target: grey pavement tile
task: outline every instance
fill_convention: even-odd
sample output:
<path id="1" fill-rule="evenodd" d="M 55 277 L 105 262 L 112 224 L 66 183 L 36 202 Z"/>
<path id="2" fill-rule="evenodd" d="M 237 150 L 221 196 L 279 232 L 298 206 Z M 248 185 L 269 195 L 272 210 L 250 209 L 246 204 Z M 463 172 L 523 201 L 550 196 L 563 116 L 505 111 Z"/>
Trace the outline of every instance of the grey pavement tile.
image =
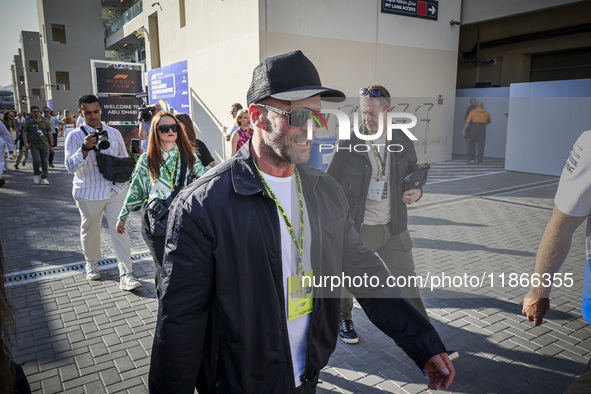
<path id="1" fill-rule="evenodd" d="M 461 357 L 454 364 L 459 372 L 450 391 L 462 393 L 511 392 L 562 392 L 583 369 L 591 353 L 591 329 L 580 316 L 581 283 L 570 289 L 553 289 L 552 307 L 543 326 L 534 328 L 520 313 L 525 288 L 500 285 L 499 274 L 530 272 L 539 238 L 550 213 L 556 178 L 507 172 L 477 179 L 427 185 L 425 197 L 409 210 L 417 274 L 444 272 L 450 275 L 494 273 L 495 287 L 428 289 L 421 290 L 430 315 L 447 346 L 460 351 Z M 28 361 L 24 368 L 35 391 L 52 390 L 93 393 L 108 392 L 147 392 L 146 381 L 158 305 L 154 296 L 152 262 L 134 263 L 134 270 L 144 285 L 138 293 L 123 292 L 118 289 L 118 272 L 116 268 L 101 268 L 102 280 L 90 282 L 81 274 L 8 287 L 9 298 L 20 313 L 17 317 L 17 348 L 14 352 L 17 361 Z M 357 306 L 352 313 L 362 340 L 355 347 L 338 342 L 336 350 L 322 374 L 318 392 L 427 392 L 426 381 L 414 363 L 388 338 L 377 330 Z M 64 172 L 59 209 L 61 214 L 58 222 L 37 222 L 45 231 L 36 230 L 29 218 L 9 217 L 25 236 L 6 255 L 7 271 L 82 261 L 78 232 L 79 216 L 70 194 L 71 176 Z M 579 262 L 584 260 L 584 230 L 577 230 L 571 251 L 563 268 L 563 272 L 580 272 Z M 129 222 L 134 253 L 147 250 L 138 231 L 140 215 L 132 215 Z M 546 179 L 555 183 L 535 190 L 520 190 L 519 185 Z M 506 186 L 515 187 L 514 191 L 502 195 L 470 196 Z M 113 256 L 112 245 L 103 228 L 102 254 Z M 41 198 L 28 177 L 25 189 L 32 201 Z M 0 240 L 15 240 L 0 225 Z M 53 186 L 61 175 L 52 173 Z M 20 185 L 13 175 L 10 184 Z M 0 206 L 6 201 L 1 195 Z"/>

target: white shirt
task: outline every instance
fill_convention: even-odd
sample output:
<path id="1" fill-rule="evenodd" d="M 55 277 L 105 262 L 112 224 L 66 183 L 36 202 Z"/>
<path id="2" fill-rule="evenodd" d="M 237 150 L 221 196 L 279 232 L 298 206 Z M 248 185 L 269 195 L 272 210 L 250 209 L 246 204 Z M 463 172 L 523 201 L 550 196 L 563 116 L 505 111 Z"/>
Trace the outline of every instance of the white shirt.
<path id="1" fill-rule="evenodd" d="M 575 143 L 563 170 L 554 202 L 558 209 L 566 215 L 579 217 L 591 215 L 591 130 L 583 133 Z"/>
<path id="2" fill-rule="evenodd" d="M 282 265 L 286 318 L 294 371 L 295 384 L 297 388 L 301 383 L 300 377 L 304 374 L 307 349 L 307 338 L 311 314 L 305 315 L 291 321 L 287 320 L 288 312 L 288 278 L 298 273 L 296 269 L 295 273 L 293 266 L 297 265 L 298 251 L 288 231 L 282 216 L 278 211 L 281 233 Z M 299 216 L 298 201 L 295 183 L 295 176 L 284 178 L 275 177 L 261 172 L 270 187 L 285 210 L 294 230 L 299 234 Z M 305 214 L 304 251 L 302 259 L 304 271 L 311 270 L 310 254 L 312 237 L 307 208 L 303 209 Z"/>
<path id="3" fill-rule="evenodd" d="M 5 143 L 6 144 L 9 151 L 14 151 L 14 148 L 12 140 L 8 131 L 5 126 L 1 121 L 0 124 L 0 148 L 3 148 L 1 149 L 0 154 L 4 155 L 4 151 L 3 147 Z"/>
<path id="4" fill-rule="evenodd" d="M 79 115 L 76 122 L 76 127 L 80 127 L 81 125 L 85 124 L 85 123 L 84 119 L 82 115 Z"/>
<path id="5" fill-rule="evenodd" d="M 66 135 L 65 148 L 65 165 L 67 170 L 74 174 L 73 183 L 73 196 L 79 198 L 96 201 L 109 199 L 111 188 L 119 193 L 126 192 L 130 182 L 120 183 L 114 183 L 106 179 L 100 174 L 96 161 L 96 152 L 93 150 L 89 151 L 87 157 L 83 158 L 82 146 L 86 136 L 81 128 L 77 128 Z M 128 155 L 125 144 L 120 132 L 113 128 L 103 124 L 103 130 L 108 131 L 108 139 L 111 145 L 108 150 L 101 150 L 102 153 L 117 157 L 128 157 Z M 89 134 L 95 131 L 93 128 L 83 123 L 83 125 Z"/>

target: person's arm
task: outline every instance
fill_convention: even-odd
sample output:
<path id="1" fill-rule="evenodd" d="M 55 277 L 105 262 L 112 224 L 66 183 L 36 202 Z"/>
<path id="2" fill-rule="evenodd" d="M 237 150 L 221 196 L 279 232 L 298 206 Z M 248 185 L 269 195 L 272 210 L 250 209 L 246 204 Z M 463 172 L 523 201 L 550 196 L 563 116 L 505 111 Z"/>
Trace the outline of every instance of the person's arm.
<path id="1" fill-rule="evenodd" d="M 212 239 L 203 220 L 203 205 L 193 197 L 188 200 L 177 198 L 170 208 L 162 273 L 162 284 L 157 323 L 152 350 L 148 384 L 150 393 L 193 393 L 202 361 L 212 297 L 215 286 L 215 262 Z"/>
<path id="2" fill-rule="evenodd" d="M 574 232 L 586 217 L 579 217 L 567 215 L 563 213 L 554 205 L 552 213 L 542 237 L 536 256 L 534 272 L 539 277 L 541 284 L 537 287 L 532 286 L 525 297 L 523 304 L 522 313 L 527 316 L 528 321 L 533 321 L 535 326 L 542 324 L 544 316 L 550 308 L 549 298 L 552 280 L 548 281 L 544 280 L 543 275 L 549 273 L 553 279 L 554 274 L 558 272 L 569 252 Z M 545 288 L 544 283 L 549 284 Z"/>
<path id="3" fill-rule="evenodd" d="M 14 150 L 14 146 L 12 140 L 8 131 L 3 123 L 4 122 L 0 122 L 0 138 L 4 139 L 5 140 L 10 154 L 12 154 Z M 1 155 L 4 152 L 0 152 Z"/>
<path id="4" fill-rule="evenodd" d="M 139 136 L 140 140 L 144 140 L 148 137 L 147 136 L 145 128 L 145 123 L 144 121 L 140 121 L 139 130 Z"/>
<path id="5" fill-rule="evenodd" d="M 54 152 L 53 139 L 53 132 L 51 129 L 51 127 L 47 121 L 46 132 L 46 133 L 50 147 L 50 152 Z"/>
<path id="6" fill-rule="evenodd" d="M 89 153 L 96 145 L 99 140 L 91 134 L 86 135 L 80 130 L 77 132 L 73 131 L 67 135 L 65 143 L 65 157 L 64 161 L 66 169 L 73 174 L 84 166 Z"/>
<path id="7" fill-rule="evenodd" d="M 151 181 L 147 168 L 147 154 L 144 153 L 139 159 L 134 170 L 124 203 L 119 215 L 116 227 L 117 232 L 121 234 L 125 232 L 125 224 L 129 213 L 133 211 L 133 209 L 139 206 L 148 199 L 150 191 Z"/>
<path id="8" fill-rule="evenodd" d="M 455 375 L 455 370 L 447 355 L 445 347 L 434 327 L 410 303 L 403 295 L 399 288 L 378 285 L 377 287 L 352 287 L 348 289 L 357 299 L 372 323 L 379 329 L 394 340 L 416 364 L 420 368 L 426 371 L 429 377 L 428 387 L 432 389 L 447 388 L 452 382 Z M 353 229 L 353 222 L 349 217 L 345 226 L 345 240 L 343 254 L 343 268 L 344 274 L 353 277 L 370 277 L 374 276 L 380 278 L 380 284 L 386 284 L 389 274 L 383 263 L 375 253 L 363 247 L 360 235 Z"/>
<path id="9" fill-rule="evenodd" d="M 423 190 L 421 186 L 417 188 L 408 190 L 404 192 L 403 191 L 402 202 L 408 205 L 410 205 L 419 200 L 423 195 Z M 415 168 L 418 161 L 413 141 L 407 140 L 409 142 L 405 148 L 407 151 L 407 155 L 409 166 L 409 168 Z M 397 181 L 402 182 L 402 179 Z"/>
<path id="10" fill-rule="evenodd" d="M 231 137 L 230 142 L 232 149 L 231 157 L 232 156 L 233 156 L 237 153 L 238 149 L 238 143 L 240 135 L 240 133 L 238 132 L 234 132 Z"/>
<path id="11" fill-rule="evenodd" d="M 205 173 L 203 165 L 196 153 L 193 152 L 193 154 L 195 158 L 195 162 L 192 170 L 192 174 L 195 176 L 201 176 Z"/>

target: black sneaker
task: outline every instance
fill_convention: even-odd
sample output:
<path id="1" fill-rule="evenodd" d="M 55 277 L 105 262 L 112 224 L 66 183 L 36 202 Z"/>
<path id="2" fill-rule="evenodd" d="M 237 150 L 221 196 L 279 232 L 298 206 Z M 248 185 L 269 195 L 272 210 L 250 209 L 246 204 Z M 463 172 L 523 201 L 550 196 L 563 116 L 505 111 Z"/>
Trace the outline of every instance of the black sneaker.
<path id="1" fill-rule="evenodd" d="M 459 354 L 457 351 L 449 350 L 445 352 L 447 353 L 450 360 L 451 361 L 453 362 L 459 359 Z"/>
<path id="2" fill-rule="evenodd" d="M 5 180 L 1 178 L 0 179 L 0 187 L 4 186 L 5 182 Z"/>
<path id="3" fill-rule="evenodd" d="M 358 343 L 359 338 L 354 328 L 354 324 L 353 324 L 352 320 L 340 320 L 339 331 L 339 336 L 345 343 L 352 344 Z"/>

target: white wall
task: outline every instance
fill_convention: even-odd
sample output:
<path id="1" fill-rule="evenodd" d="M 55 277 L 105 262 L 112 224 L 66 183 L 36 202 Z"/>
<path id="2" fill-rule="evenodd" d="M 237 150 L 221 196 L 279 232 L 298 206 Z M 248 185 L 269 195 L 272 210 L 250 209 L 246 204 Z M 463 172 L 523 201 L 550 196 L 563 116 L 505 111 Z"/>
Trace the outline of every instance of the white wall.
<path id="1" fill-rule="evenodd" d="M 435 21 L 381 13 L 381 0 L 327 0 L 321 1 L 259 0 L 261 40 L 261 59 L 300 48 L 317 67 L 323 84 L 341 90 L 357 102 L 359 89 L 377 81 L 387 87 L 396 102 L 411 102 L 411 111 L 421 102 L 437 102 L 437 95 L 444 95 L 444 103 L 440 106 L 436 105 L 430 112 L 430 124 L 428 150 L 430 160 L 436 161 L 451 159 L 456 82 L 459 27 L 448 24 L 451 19 L 459 19 L 461 2 L 456 0 L 439 1 L 439 19 Z M 422 152 L 424 145 L 424 128 L 420 124 L 415 132 L 420 141 L 416 144 L 417 152 Z"/>
<path id="2" fill-rule="evenodd" d="M 483 88 L 479 89 L 460 89 L 456 91 L 456 101 L 454 119 L 453 142 L 453 154 L 466 154 L 465 140 L 462 134 L 462 131 L 465 124 L 465 114 L 467 109 L 470 105 L 470 98 L 475 98 L 479 101 L 483 101 L 485 109 L 489 112 L 492 122 L 487 126 L 485 147 L 484 151 L 485 157 L 505 158 L 508 119 L 506 114 L 509 112 L 509 88 Z"/>
<path id="3" fill-rule="evenodd" d="M 551 175 L 560 175 L 565 162 L 572 147 L 578 136 L 584 131 L 591 129 L 591 119 L 589 115 L 591 106 L 591 79 L 512 84 L 510 92 L 506 156 L 505 168 L 509 170 Z"/>

